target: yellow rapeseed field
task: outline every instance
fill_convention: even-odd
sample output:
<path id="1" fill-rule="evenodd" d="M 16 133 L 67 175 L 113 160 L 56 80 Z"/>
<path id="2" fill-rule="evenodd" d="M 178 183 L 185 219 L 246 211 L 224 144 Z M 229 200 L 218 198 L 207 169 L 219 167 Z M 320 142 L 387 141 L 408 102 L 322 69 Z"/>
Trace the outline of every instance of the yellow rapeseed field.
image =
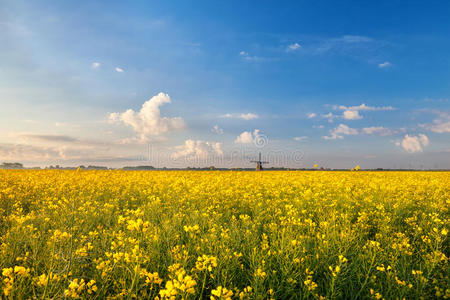
<path id="1" fill-rule="evenodd" d="M 0 299 L 92 298 L 197 299 L 305 299 L 362 298 L 385 299 L 450 298 L 449 243 L 450 172 L 325 172 L 276 171 L 254 172 L 222 171 L 112 171 L 0 170 L 0 228 L 1 232 L 0 265 L 2 272 Z"/>

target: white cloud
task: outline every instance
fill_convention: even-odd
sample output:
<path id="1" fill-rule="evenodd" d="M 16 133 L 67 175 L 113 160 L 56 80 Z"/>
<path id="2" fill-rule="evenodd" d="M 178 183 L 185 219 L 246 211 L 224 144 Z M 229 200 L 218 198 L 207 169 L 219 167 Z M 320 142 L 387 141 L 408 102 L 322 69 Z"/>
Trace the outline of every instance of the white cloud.
<path id="1" fill-rule="evenodd" d="M 172 154 L 172 159 L 177 159 L 181 157 L 185 157 L 189 159 L 196 158 L 194 157 L 201 158 L 206 158 L 211 155 L 214 154 L 221 156 L 223 156 L 222 143 L 216 142 L 206 142 L 199 140 L 195 141 L 190 139 L 185 141 L 184 145 L 179 146 L 175 147 L 179 150 Z"/>
<path id="2" fill-rule="evenodd" d="M 309 138 L 306 136 L 300 136 L 298 137 L 297 137 L 292 138 L 296 141 L 303 141 Z"/>
<path id="3" fill-rule="evenodd" d="M 309 113 L 308 115 L 307 113 L 307 118 L 312 119 L 310 118 L 314 118 L 318 115 L 315 113 Z"/>
<path id="4" fill-rule="evenodd" d="M 93 62 L 92 64 L 92 68 L 95 69 L 99 68 L 100 67 L 100 63 L 98 62 Z"/>
<path id="5" fill-rule="evenodd" d="M 236 138 L 235 143 L 246 144 L 252 143 L 254 139 L 252 132 L 246 131 L 244 132 L 243 132 Z"/>
<path id="6" fill-rule="evenodd" d="M 259 117 L 259 115 L 253 113 L 249 113 L 233 114 L 228 113 L 220 116 L 222 118 L 235 118 L 239 119 L 248 120 L 258 119 Z"/>
<path id="7" fill-rule="evenodd" d="M 337 118 L 337 116 L 330 112 L 330 113 L 322 115 L 322 117 L 328 119 L 328 122 L 331 123 L 332 123 L 335 118 Z"/>
<path id="8" fill-rule="evenodd" d="M 240 51 L 239 54 L 241 57 L 248 61 L 257 61 L 262 59 L 261 57 L 255 56 L 250 56 L 248 52 L 244 51 Z"/>
<path id="9" fill-rule="evenodd" d="M 363 104 L 355 106 L 334 105 L 333 108 L 336 110 L 343 110 L 343 112 L 342 116 L 344 119 L 351 120 L 361 119 L 364 117 L 359 114 L 360 111 L 388 111 L 393 110 L 395 109 L 391 106 L 385 106 L 379 107 L 369 106 L 363 103 Z M 329 115 L 332 116 L 331 112 Z M 328 120 L 332 120 L 332 118 Z"/>
<path id="10" fill-rule="evenodd" d="M 343 136 L 346 135 L 356 135 L 358 134 L 358 130 L 353 128 L 351 128 L 344 124 L 340 124 L 339 126 L 329 131 L 330 135 L 331 136 L 323 136 L 323 138 L 327 140 L 334 139 L 343 139 Z"/>
<path id="11" fill-rule="evenodd" d="M 374 40 L 370 37 L 353 35 L 345 35 L 336 38 L 324 39 L 320 43 L 316 45 L 315 50 L 312 54 L 322 54 L 330 51 L 341 54 L 346 55 L 361 55 L 361 51 L 370 51 L 371 47 L 369 46 L 375 46 L 381 42 Z"/>
<path id="12" fill-rule="evenodd" d="M 288 46 L 288 50 L 293 51 L 297 50 L 301 48 L 301 45 L 297 43 L 294 43 Z"/>
<path id="13" fill-rule="evenodd" d="M 381 68 L 386 68 L 391 66 L 391 63 L 387 61 L 386 62 L 378 64 L 378 67 Z"/>
<path id="14" fill-rule="evenodd" d="M 116 66 L 115 71 L 121 73 L 125 71 L 121 68 L 119 67 L 118 66 L 117 68 Z"/>
<path id="15" fill-rule="evenodd" d="M 246 120 L 250 120 L 259 118 L 260 117 L 256 114 L 252 113 L 249 113 L 245 114 L 241 114 L 240 113 L 239 118 Z"/>
<path id="16" fill-rule="evenodd" d="M 419 139 L 422 145 L 424 146 L 428 146 L 429 144 L 429 140 L 427 136 L 423 134 L 419 134 Z"/>
<path id="17" fill-rule="evenodd" d="M 361 133 L 369 135 L 374 135 L 372 134 L 383 136 L 391 135 L 392 133 L 392 131 L 390 129 L 380 126 L 376 127 L 366 127 L 361 129 Z"/>
<path id="18" fill-rule="evenodd" d="M 343 106 L 345 105 L 334 106 L 332 107 L 336 110 L 342 110 L 361 111 L 390 111 L 395 109 L 394 107 L 390 106 L 375 107 L 366 105 L 367 104 L 362 103 L 361 105 L 355 106 Z"/>
<path id="19" fill-rule="evenodd" d="M 343 36 L 334 40 L 339 41 L 340 41 L 348 43 L 354 43 L 369 42 L 374 41 L 370 38 L 365 36 L 351 35 L 345 35 Z"/>
<path id="20" fill-rule="evenodd" d="M 431 110 L 426 110 L 424 111 L 429 111 L 439 116 L 439 118 L 433 120 L 433 123 L 425 124 L 420 124 L 419 126 L 426 129 L 436 133 L 450 133 L 450 116 L 449 112 L 445 111 Z"/>
<path id="21" fill-rule="evenodd" d="M 161 105 L 172 102 L 168 94 L 160 93 L 143 104 L 141 110 L 137 112 L 131 109 L 129 109 L 122 113 L 112 113 L 108 116 L 111 123 L 122 123 L 126 125 L 131 126 L 137 135 L 139 140 L 144 141 L 148 141 L 151 136 L 157 136 L 162 134 L 168 132 L 185 128 L 186 125 L 183 119 L 178 117 L 173 118 L 161 117 L 160 110 Z"/>
<path id="22" fill-rule="evenodd" d="M 213 132 L 217 134 L 222 135 L 224 133 L 223 129 L 218 126 L 219 125 L 214 125 L 212 129 L 210 130 Z"/>
<path id="23" fill-rule="evenodd" d="M 362 118 L 361 114 L 360 116 L 358 110 L 345 110 L 343 113 L 343 118 L 349 120 L 363 119 Z"/>
<path id="24" fill-rule="evenodd" d="M 255 129 L 253 132 L 247 131 L 242 132 L 236 139 L 234 142 L 234 143 L 239 144 L 243 144 L 258 143 L 258 140 L 262 139 L 263 136 L 260 134 L 260 130 L 259 129 Z"/>
<path id="25" fill-rule="evenodd" d="M 424 146 L 425 147 L 429 145 L 429 140 L 427 136 L 423 134 L 419 134 L 418 136 L 411 136 L 407 134 L 406 134 L 404 138 L 401 142 L 397 142 L 396 144 L 400 146 L 406 151 L 410 153 L 422 152 L 423 151 L 422 146 Z"/>
<path id="26" fill-rule="evenodd" d="M 442 122 L 444 123 L 434 122 L 436 123 L 430 126 L 429 125 L 429 130 L 436 133 L 450 133 L 450 122 Z"/>

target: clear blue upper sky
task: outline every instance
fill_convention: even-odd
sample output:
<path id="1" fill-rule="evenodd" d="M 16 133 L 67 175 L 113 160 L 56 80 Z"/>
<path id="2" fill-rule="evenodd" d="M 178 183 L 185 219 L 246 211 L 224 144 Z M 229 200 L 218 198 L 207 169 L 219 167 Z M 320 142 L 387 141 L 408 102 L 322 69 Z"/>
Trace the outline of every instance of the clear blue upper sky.
<path id="1" fill-rule="evenodd" d="M 266 154 L 276 166 L 309 167 L 316 163 L 323 166 L 348 168 L 360 163 L 361 167 L 450 168 L 450 1 L 144 1 L 40 1 L 0 0 L 0 161 L 20 161 L 28 165 L 59 164 L 63 165 L 98 164 L 117 166 L 128 164 L 146 164 L 176 166 L 197 165 L 249 166 L 248 159 L 260 151 Z"/>

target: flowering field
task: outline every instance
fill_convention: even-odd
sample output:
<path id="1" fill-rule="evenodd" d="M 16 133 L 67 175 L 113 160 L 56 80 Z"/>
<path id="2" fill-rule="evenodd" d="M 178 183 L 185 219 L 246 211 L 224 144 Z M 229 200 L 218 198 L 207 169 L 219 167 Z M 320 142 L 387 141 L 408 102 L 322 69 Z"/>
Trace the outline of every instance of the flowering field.
<path id="1" fill-rule="evenodd" d="M 450 298 L 449 243 L 450 172 L 313 172 L 159 171 L 29 171 L 0 171 L 0 265 L 2 272 L 0 298 L 117 298 L 202 299 L 371 298 L 377 299 L 446 298 Z"/>

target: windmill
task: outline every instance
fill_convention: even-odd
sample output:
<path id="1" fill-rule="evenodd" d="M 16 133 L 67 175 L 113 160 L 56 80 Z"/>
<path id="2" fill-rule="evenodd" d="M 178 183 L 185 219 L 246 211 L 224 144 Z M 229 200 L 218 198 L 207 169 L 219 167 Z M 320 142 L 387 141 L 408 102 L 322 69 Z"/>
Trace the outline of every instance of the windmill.
<path id="1" fill-rule="evenodd" d="M 263 169 L 262 164 L 265 164 L 270 162 L 262 161 L 261 160 L 261 153 L 259 153 L 259 159 L 256 161 L 249 161 L 255 163 L 256 163 L 256 171 L 262 171 Z"/>

